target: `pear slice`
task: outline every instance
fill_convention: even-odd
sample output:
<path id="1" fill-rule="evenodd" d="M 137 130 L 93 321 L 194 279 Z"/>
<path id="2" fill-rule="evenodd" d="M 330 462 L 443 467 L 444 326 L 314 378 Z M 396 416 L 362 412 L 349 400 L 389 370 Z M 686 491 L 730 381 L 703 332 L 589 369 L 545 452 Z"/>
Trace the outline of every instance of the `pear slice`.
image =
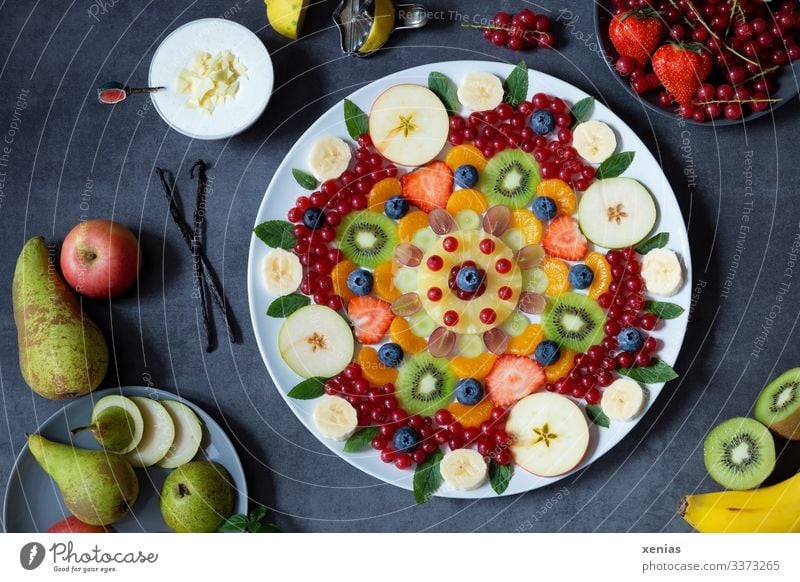
<path id="1" fill-rule="evenodd" d="M 420 85 L 410 84 L 400 84 L 387 89 L 375 101 L 369 114 L 369 132 L 374 145 L 381 155 L 398 164 L 408 166 L 420 166 L 434 159 L 442 150 L 449 134 L 449 118 L 445 108 L 437 95 L 427 88 Z"/>
<path id="2" fill-rule="evenodd" d="M 82 430 L 90 430 L 97 441 L 105 450 L 120 454 L 125 454 L 137 447 L 142 439 L 144 428 L 144 422 L 143 417 L 139 409 L 131 399 L 120 395 L 109 395 L 98 400 L 93 408 L 91 424 L 84 427 L 77 428 L 72 430 L 73 435 Z"/>
<path id="3" fill-rule="evenodd" d="M 290 368 L 299 375 L 306 378 L 317 377 L 330 378 L 340 373 L 351 362 L 354 351 L 354 340 L 351 328 L 339 313 L 325 306 L 317 305 L 310 305 L 297 310 L 286 319 L 279 331 L 277 341 L 279 353 Z"/>
<path id="4" fill-rule="evenodd" d="M 142 438 L 138 446 L 125 457 L 133 467 L 148 467 L 154 465 L 164 458 L 174 442 L 175 436 L 175 425 L 168 411 L 161 403 L 146 397 L 130 397 L 141 412 L 144 422 L 144 430 Z"/>
<path id="5" fill-rule="evenodd" d="M 175 426 L 175 437 L 172 445 L 164 457 L 157 463 L 161 468 L 176 468 L 192 460 L 199 450 L 202 438 L 202 426 L 197 416 L 191 408 L 180 402 L 168 400 L 160 402 L 172 419 Z"/>
<path id="6" fill-rule="evenodd" d="M 654 227 L 657 219 L 657 210 L 652 195 L 641 183 L 634 179 L 622 177 L 598 180 L 587 189 L 581 197 L 578 210 L 578 218 L 581 231 L 592 242 L 604 248 L 615 249 L 633 246 L 642 241 Z"/>

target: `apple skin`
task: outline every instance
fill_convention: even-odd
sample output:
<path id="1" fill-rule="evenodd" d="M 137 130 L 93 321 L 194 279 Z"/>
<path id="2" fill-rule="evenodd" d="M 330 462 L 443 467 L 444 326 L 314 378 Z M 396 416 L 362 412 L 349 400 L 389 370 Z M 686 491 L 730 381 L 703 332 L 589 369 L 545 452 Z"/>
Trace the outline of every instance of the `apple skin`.
<path id="1" fill-rule="evenodd" d="M 74 516 L 69 516 L 63 520 L 56 522 L 48 528 L 47 533 L 113 533 L 113 529 L 107 528 L 103 526 L 97 526 L 84 523 Z"/>
<path id="2" fill-rule="evenodd" d="M 129 288 L 138 278 L 141 265 L 141 251 L 138 240 L 128 228 L 111 220 L 95 219 L 79 223 L 69 232 L 63 243 L 60 261 L 61 269 L 65 279 L 73 289 L 82 295 L 93 298 L 106 298 L 118 296 Z"/>

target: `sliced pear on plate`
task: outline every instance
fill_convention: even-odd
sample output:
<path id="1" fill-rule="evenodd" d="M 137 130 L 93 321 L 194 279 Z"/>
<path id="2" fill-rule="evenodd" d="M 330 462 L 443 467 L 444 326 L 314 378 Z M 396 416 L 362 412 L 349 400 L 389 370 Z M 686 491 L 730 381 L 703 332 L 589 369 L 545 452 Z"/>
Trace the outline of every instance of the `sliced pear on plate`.
<path id="1" fill-rule="evenodd" d="M 170 416 L 175 426 L 175 436 L 171 446 L 165 455 L 158 463 L 161 468 L 176 468 L 191 461 L 196 455 L 200 447 L 202 438 L 202 426 L 197 416 L 189 406 L 177 401 L 166 400 L 160 402 Z"/>
<path id="2" fill-rule="evenodd" d="M 597 181 L 586 190 L 581 197 L 578 210 L 578 218 L 581 231 L 592 242 L 604 248 L 615 249 L 633 246 L 640 242 L 648 235 L 655 225 L 657 216 L 656 205 L 650 192 L 638 181 L 630 178 L 610 178 Z"/>
<path id="3" fill-rule="evenodd" d="M 125 456 L 128 461 L 133 467 L 150 467 L 163 459 L 174 442 L 175 436 L 175 425 L 168 411 L 160 402 L 144 397 L 131 397 L 130 399 L 134 402 L 141 412 L 144 422 L 144 430 L 142 438 L 137 447 Z"/>

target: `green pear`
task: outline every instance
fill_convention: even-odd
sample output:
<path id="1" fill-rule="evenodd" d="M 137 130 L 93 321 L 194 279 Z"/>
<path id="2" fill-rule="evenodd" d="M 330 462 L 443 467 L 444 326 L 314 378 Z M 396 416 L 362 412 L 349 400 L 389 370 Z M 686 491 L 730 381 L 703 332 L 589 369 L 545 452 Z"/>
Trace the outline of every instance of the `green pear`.
<path id="1" fill-rule="evenodd" d="M 96 526 L 112 524 L 126 515 L 138 496 L 139 490 L 138 479 L 131 465 L 122 456 L 103 451 L 92 451 L 54 442 L 35 434 L 28 437 L 30 451 L 45 471 L 54 479 L 60 490 L 66 505 L 70 512 L 82 522 Z"/>
<path id="2" fill-rule="evenodd" d="M 173 531 L 181 533 L 192 533 L 215 532 L 232 513 L 234 506 L 234 490 L 230 476 L 225 468 L 218 464 L 210 461 L 194 461 L 178 467 L 167 477 L 162 488 L 160 508 L 165 522 Z"/>
<path id="3" fill-rule="evenodd" d="M 106 374 L 109 358 L 106 342 L 98 327 L 83 313 L 79 303 L 57 271 L 54 251 L 48 247 L 42 237 L 34 237 L 25 244 L 18 259 L 14 275 L 12 291 L 13 310 L 18 332 L 20 366 L 23 377 L 32 390 L 46 398 L 58 400 L 86 394 L 99 386 Z"/>
<path id="4" fill-rule="evenodd" d="M 138 446 L 144 435 L 144 419 L 139 409 L 131 399 L 120 395 L 108 395 L 96 402 L 92 414 L 91 424 L 71 430 L 73 434 L 86 430 L 90 430 L 96 440 L 105 450 L 120 454 L 128 453 Z"/>

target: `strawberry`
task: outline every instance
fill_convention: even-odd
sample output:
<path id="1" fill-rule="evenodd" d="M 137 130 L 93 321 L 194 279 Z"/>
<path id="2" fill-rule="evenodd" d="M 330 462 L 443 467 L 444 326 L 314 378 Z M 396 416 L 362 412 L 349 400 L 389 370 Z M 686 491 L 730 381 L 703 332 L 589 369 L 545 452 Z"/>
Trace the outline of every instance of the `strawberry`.
<path id="1" fill-rule="evenodd" d="M 375 344 L 382 340 L 395 316 L 391 310 L 390 304 L 374 297 L 366 296 L 359 296 L 350 300 L 347 308 L 348 314 L 354 326 L 356 338 L 364 344 Z"/>
<path id="2" fill-rule="evenodd" d="M 550 256 L 572 261 L 580 260 L 585 257 L 588 251 L 588 244 L 587 240 L 580 230 L 576 222 L 572 217 L 566 216 L 560 216 L 551 222 L 545 234 L 543 242 L 543 247 Z"/>
<path id="3" fill-rule="evenodd" d="M 640 10 L 631 10 L 614 16 L 609 26 L 609 37 L 620 56 L 625 56 L 635 59 L 640 66 L 645 66 L 661 39 L 664 29 L 658 13 L 651 8 Z"/>
<path id="4" fill-rule="evenodd" d="M 510 406 L 522 398 L 542 388 L 546 383 L 546 375 L 540 364 L 528 357 L 511 355 L 505 355 L 497 358 L 492 369 L 485 379 L 485 384 L 491 400 L 498 406 Z"/>
<path id="5" fill-rule="evenodd" d="M 654 53 L 652 63 L 654 72 L 664 87 L 680 105 L 691 103 L 699 87 L 709 74 L 712 66 L 710 53 L 704 46 L 696 43 L 670 43 L 662 46 Z"/>
<path id="6" fill-rule="evenodd" d="M 453 172 L 447 164 L 441 161 L 435 160 L 423 167 L 402 177 L 402 195 L 413 204 L 425 212 L 429 212 L 436 208 L 445 208 L 453 189 Z"/>

